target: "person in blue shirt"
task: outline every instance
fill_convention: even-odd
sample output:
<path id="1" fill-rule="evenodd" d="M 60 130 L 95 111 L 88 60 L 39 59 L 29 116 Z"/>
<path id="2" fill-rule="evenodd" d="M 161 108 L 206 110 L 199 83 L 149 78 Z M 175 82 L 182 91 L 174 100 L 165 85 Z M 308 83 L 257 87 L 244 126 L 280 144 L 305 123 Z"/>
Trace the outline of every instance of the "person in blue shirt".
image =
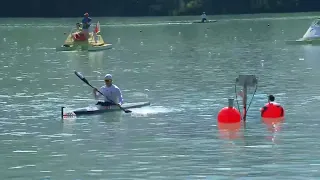
<path id="1" fill-rule="evenodd" d="M 81 28 L 85 29 L 89 29 L 89 28 L 91 24 L 92 19 L 90 18 L 88 13 L 85 13 L 84 16 L 83 20 L 82 18 L 82 23 L 83 27 Z"/>
<path id="2" fill-rule="evenodd" d="M 89 34 L 89 30 L 91 23 L 92 19 L 90 18 L 88 13 L 86 13 L 85 12 L 84 17 L 82 20 L 82 31 L 85 35 L 88 39 Z"/>

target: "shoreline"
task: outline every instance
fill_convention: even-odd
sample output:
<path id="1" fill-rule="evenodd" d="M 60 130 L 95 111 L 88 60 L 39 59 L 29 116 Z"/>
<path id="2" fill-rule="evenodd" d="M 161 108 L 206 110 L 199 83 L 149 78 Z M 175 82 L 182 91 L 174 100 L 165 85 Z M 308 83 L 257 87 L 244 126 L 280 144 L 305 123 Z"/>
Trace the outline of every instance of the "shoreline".
<path id="1" fill-rule="evenodd" d="M 318 13 L 320 18 L 320 11 L 310 11 L 306 12 L 300 11 L 296 11 L 298 12 L 271 12 L 251 13 L 233 13 L 217 14 L 213 14 L 207 13 L 207 16 L 249 16 L 249 15 L 253 16 L 262 15 L 266 15 L 268 16 L 278 14 L 276 15 L 291 14 L 314 14 Z M 156 17 L 154 18 L 161 17 L 190 17 L 201 16 L 201 14 L 189 14 L 185 15 L 155 15 L 135 16 L 91 16 L 91 18 L 147 18 Z M 80 16 L 23 16 L 25 17 L 16 16 L 10 17 L 12 16 L 4 17 L 0 17 L 0 19 L 14 18 L 17 19 L 17 18 L 22 19 L 22 18 L 29 19 L 58 19 L 77 18 L 81 18 L 83 17 L 80 12 Z M 93 14 L 95 13 L 90 13 Z"/>

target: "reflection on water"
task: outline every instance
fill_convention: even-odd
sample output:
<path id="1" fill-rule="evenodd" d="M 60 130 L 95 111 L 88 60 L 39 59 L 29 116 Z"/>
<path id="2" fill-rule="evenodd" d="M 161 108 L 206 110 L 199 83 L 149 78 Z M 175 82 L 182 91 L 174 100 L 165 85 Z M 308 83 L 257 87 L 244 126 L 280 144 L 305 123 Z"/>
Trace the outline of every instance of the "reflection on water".
<path id="1" fill-rule="evenodd" d="M 218 121 L 218 127 L 219 137 L 222 139 L 227 139 L 232 140 L 236 139 L 243 138 L 243 132 L 241 128 L 242 128 L 242 124 L 241 122 L 237 123 L 219 123 Z"/>
<path id="2" fill-rule="evenodd" d="M 92 52 L 88 52 L 88 60 L 89 64 L 94 64 L 98 66 L 101 66 L 105 64 L 106 62 L 107 64 L 108 58 L 108 54 L 107 54 L 110 49 L 109 50 L 103 51 Z"/>
<path id="3" fill-rule="evenodd" d="M 117 122 L 121 121 L 123 112 L 121 111 L 115 111 L 113 112 L 109 112 L 93 115 L 89 115 L 75 116 L 65 117 L 61 120 L 64 125 L 67 126 L 71 126 L 77 122 L 82 122 L 82 120 L 97 120 L 107 122 Z"/>
<path id="4" fill-rule="evenodd" d="M 308 63 L 309 68 L 314 69 L 312 70 L 318 71 L 320 68 L 320 63 L 319 59 L 320 55 L 320 46 L 305 45 L 300 47 L 303 49 L 304 54 L 304 58 L 300 58 L 299 60 L 306 61 L 307 65 Z"/>
<path id="5" fill-rule="evenodd" d="M 282 129 L 283 124 L 285 120 L 285 118 L 262 118 L 262 121 L 265 125 L 267 129 L 270 133 L 270 135 L 266 138 L 270 140 L 274 143 L 277 144 L 279 143 L 277 137 L 278 136 Z"/>
<path id="6" fill-rule="evenodd" d="M 60 54 L 59 54 L 64 61 L 66 66 L 72 70 L 73 69 L 84 72 L 88 72 L 92 73 L 92 71 L 102 71 L 103 73 L 106 71 L 105 66 L 107 62 L 108 64 L 108 58 L 113 58 L 108 55 L 109 52 L 110 54 L 111 49 L 108 50 L 93 52 L 80 51 L 70 52 L 64 52 Z"/>

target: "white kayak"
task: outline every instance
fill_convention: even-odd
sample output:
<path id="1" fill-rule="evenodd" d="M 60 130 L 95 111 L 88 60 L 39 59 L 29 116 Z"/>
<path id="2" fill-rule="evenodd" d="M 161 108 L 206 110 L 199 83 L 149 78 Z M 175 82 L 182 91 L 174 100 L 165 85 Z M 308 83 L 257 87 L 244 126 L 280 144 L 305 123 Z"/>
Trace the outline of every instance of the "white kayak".
<path id="1" fill-rule="evenodd" d="M 110 106 L 106 106 L 94 105 L 95 106 L 91 106 L 83 108 L 76 109 L 71 112 L 65 114 L 63 111 L 64 107 L 60 108 L 62 109 L 62 116 L 67 116 L 71 114 L 72 114 L 77 116 L 82 115 L 99 114 L 108 112 L 121 111 L 122 111 L 118 106 L 114 105 Z M 142 108 L 140 107 L 149 106 L 150 104 L 150 102 L 139 102 L 135 103 L 126 103 L 122 105 L 122 108 L 125 109 Z"/>
<path id="2" fill-rule="evenodd" d="M 191 22 L 194 23 L 202 23 L 204 24 L 209 23 L 213 23 L 218 21 L 216 20 L 208 20 L 204 22 L 199 21 Z"/>

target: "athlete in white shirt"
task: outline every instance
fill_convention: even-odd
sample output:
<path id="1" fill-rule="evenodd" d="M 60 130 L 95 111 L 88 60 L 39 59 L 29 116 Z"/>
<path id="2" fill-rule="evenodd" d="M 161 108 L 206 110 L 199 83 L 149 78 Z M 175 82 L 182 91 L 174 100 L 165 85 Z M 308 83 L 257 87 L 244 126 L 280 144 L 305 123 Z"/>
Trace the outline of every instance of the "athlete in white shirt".
<path id="1" fill-rule="evenodd" d="M 121 91 L 116 85 L 112 84 L 112 76 L 111 74 L 107 74 L 104 79 L 105 83 L 105 85 L 101 87 L 99 91 L 104 95 L 104 102 L 98 101 L 99 102 L 95 105 L 108 106 L 113 105 L 117 105 L 121 106 L 123 103 L 123 97 Z M 97 90 L 96 88 L 92 90 L 94 91 L 93 92 L 95 99 L 97 99 L 102 96 Z"/>

